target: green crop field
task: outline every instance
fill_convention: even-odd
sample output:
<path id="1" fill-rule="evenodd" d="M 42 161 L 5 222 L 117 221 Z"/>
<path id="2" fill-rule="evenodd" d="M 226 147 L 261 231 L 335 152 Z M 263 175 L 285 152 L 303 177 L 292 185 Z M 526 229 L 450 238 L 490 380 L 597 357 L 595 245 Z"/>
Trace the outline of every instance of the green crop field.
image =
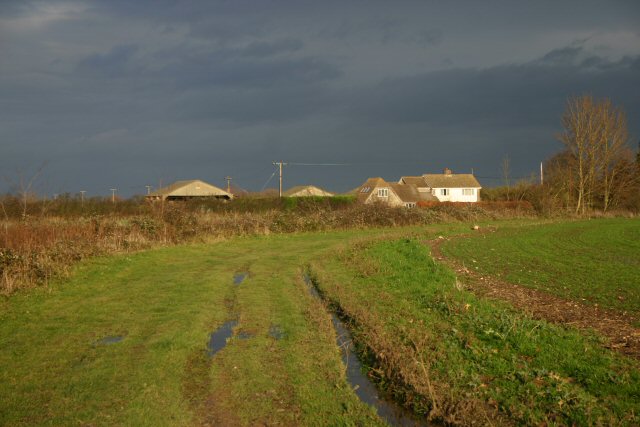
<path id="1" fill-rule="evenodd" d="M 541 225 L 526 223 L 522 224 L 498 225 L 496 233 L 486 233 L 470 238 L 453 239 L 442 246 L 443 254 L 460 259 L 468 266 L 484 273 L 500 277 L 510 282 L 545 291 L 562 297 L 584 301 L 610 308 L 640 313 L 640 219 L 603 219 L 571 222 L 561 222 Z"/>
<path id="2" fill-rule="evenodd" d="M 578 424 L 638 424 L 640 409 L 640 375 L 636 361 L 604 349 L 598 336 L 534 320 L 501 303 L 481 299 L 457 287 L 454 272 L 430 259 L 427 239 L 465 233 L 469 225 L 459 224 L 424 227 L 246 237 L 211 244 L 185 245 L 81 262 L 70 278 L 43 289 L 24 291 L 0 300 L 0 425 L 244 425 L 267 424 L 302 425 L 384 425 L 373 408 L 360 401 L 347 381 L 328 307 L 310 294 L 302 278 L 307 271 L 325 299 L 350 323 L 358 349 L 379 386 L 421 415 L 457 422 Z M 577 227 L 580 223 L 537 225 L 522 222 L 490 224 L 494 227 L 525 231 Z M 232 320 L 230 335 L 214 355 L 208 346 L 212 332 Z M 638 221 L 593 221 L 622 230 Z M 605 235 L 622 243 L 630 231 L 609 232 Z M 234 284 L 234 275 L 247 272 L 246 279 Z"/>

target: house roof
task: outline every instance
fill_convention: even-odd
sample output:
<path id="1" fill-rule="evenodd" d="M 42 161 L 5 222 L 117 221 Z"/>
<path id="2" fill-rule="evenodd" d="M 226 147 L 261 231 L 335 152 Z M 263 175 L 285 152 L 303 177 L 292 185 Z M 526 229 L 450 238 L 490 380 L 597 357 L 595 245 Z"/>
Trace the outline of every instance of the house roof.
<path id="1" fill-rule="evenodd" d="M 403 203 L 416 203 L 419 201 L 437 201 L 438 199 L 429 192 L 418 192 L 418 186 L 412 184 L 390 183 L 379 177 L 370 178 L 358 188 L 352 191 L 352 194 L 355 194 L 360 202 L 366 201 L 376 188 L 385 187 L 390 188 L 398 197 Z M 422 187 L 426 186 L 423 181 Z"/>
<path id="2" fill-rule="evenodd" d="M 481 186 L 473 174 L 424 174 L 422 177 L 427 185 L 432 188 L 481 188 Z"/>
<path id="3" fill-rule="evenodd" d="M 420 201 L 437 201 L 438 199 L 429 192 L 419 192 L 417 185 L 411 184 L 391 183 L 390 186 L 399 198 L 405 203 L 416 203 Z"/>
<path id="4" fill-rule="evenodd" d="M 299 193 L 303 193 L 302 195 L 314 196 L 315 195 L 329 196 L 333 196 L 334 194 L 316 186 L 310 185 L 301 185 L 299 186 L 295 186 L 282 193 L 283 195 L 288 197 Z"/>
<path id="5" fill-rule="evenodd" d="M 357 188 L 352 190 L 355 194 L 359 202 L 365 202 L 372 193 L 375 188 L 380 187 L 389 187 L 389 183 L 380 177 L 373 177 L 375 178 L 370 178 Z"/>
<path id="6" fill-rule="evenodd" d="M 161 188 L 154 192 L 150 193 L 147 197 L 161 197 L 165 198 L 170 197 L 227 197 L 232 199 L 233 195 L 219 188 L 200 180 L 184 180 L 182 181 L 178 181 L 168 186 Z"/>
<path id="7" fill-rule="evenodd" d="M 416 185 L 414 186 L 421 187 L 428 187 L 423 177 L 421 176 L 404 176 L 400 178 L 399 182 L 403 184 Z"/>

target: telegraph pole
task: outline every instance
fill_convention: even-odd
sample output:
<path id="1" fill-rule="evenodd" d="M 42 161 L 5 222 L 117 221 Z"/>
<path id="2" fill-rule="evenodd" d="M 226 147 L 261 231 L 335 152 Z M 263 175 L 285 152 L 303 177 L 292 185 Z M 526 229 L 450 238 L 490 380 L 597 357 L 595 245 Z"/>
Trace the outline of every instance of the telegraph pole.
<path id="1" fill-rule="evenodd" d="M 280 199 L 282 196 L 283 190 L 282 192 L 283 186 L 282 188 L 283 180 L 283 166 L 284 166 L 288 165 L 282 161 L 278 162 L 273 162 L 273 165 L 278 165 L 279 167 L 279 195 Z"/>
<path id="2" fill-rule="evenodd" d="M 117 189 L 115 188 L 111 188 L 110 190 L 112 193 L 112 203 L 116 204 L 115 203 L 115 196 Z"/>
<path id="3" fill-rule="evenodd" d="M 540 184 L 543 185 L 544 178 L 543 171 L 543 162 L 540 162 Z"/>
<path id="4" fill-rule="evenodd" d="M 232 177 L 228 176 L 226 176 L 225 179 L 227 182 L 227 192 L 230 193 L 231 193 L 230 183 L 232 179 Z"/>

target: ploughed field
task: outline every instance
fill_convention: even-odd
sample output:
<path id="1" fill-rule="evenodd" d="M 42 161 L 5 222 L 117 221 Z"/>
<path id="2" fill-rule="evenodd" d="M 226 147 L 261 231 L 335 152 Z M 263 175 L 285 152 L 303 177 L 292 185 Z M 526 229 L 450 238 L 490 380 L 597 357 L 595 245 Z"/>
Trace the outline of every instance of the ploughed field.
<path id="1" fill-rule="evenodd" d="M 501 222 L 481 225 L 479 233 L 462 224 L 416 228 L 280 235 L 235 239 L 211 244 L 180 246 L 82 262 L 71 278 L 45 289 L 22 292 L 0 301 L 0 425 L 382 425 L 395 420 L 362 400 L 345 368 L 345 352 L 336 344 L 336 331 L 347 325 L 367 378 L 378 385 L 380 397 L 402 403 L 420 419 L 465 424 L 640 424 L 640 372 L 638 359 L 608 348 L 606 337 L 593 330 L 549 322 L 498 298 L 482 296 L 460 278 L 447 262 L 434 260 L 429 254 L 435 241 L 448 259 L 483 275 L 583 304 L 600 305 L 620 313 L 637 313 L 640 270 L 640 220 L 619 219 L 571 222 Z"/>

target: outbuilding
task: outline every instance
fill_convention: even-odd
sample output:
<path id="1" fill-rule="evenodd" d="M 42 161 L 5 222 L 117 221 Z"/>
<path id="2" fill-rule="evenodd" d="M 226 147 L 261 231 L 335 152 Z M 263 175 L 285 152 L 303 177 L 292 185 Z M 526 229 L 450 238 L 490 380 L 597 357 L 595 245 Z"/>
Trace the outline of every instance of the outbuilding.
<path id="1" fill-rule="evenodd" d="M 284 192 L 282 196 L 289 197 L 330 197 L 334 196 L 334 193 L 329 192 L 321 188 L 311 185 L 305 185 L 303 186 L 295 186 Z"/>
<path id="2" fill-rule="evenodd" d="M 201 199 L 209 198 L 227 200 L 233 199 L 233 194 L 227 192 L 217 187 L 200 180 L 185 180 L 183 181 L 178 181 L 170 185 L 157 190 L 147 195 L 146 198 L 150 200 L 178 200 Z"/>

